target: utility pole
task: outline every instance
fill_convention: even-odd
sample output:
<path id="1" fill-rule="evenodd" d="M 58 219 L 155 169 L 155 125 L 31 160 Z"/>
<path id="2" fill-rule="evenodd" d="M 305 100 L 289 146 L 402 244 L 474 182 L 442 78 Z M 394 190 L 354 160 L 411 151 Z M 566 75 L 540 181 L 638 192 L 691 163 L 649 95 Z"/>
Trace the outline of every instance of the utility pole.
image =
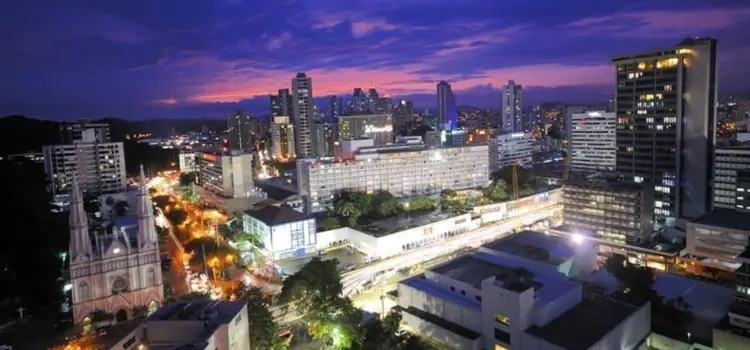
<path id="1" fill-rule="evenodd" d="M 385 317 L 384 310 L 384 304 L 385 296 L 382 290 L 379 298 L 381 302 L 381 313 L 380 317 L 382 321 Z"/>
<path id="2" fill-rule="evenodd" d="M 23 307 L 19 307 L 17 310 L 19 313 L 20 319 L 23 319 L 24 315 L 24 311 L 27 310 Z"/>

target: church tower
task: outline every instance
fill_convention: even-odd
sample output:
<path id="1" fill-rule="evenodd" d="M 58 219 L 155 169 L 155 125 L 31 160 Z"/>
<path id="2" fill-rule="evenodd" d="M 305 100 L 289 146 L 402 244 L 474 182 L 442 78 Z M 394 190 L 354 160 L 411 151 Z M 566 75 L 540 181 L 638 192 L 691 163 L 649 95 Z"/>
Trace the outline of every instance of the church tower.
<path id="1" fill-rule="evenodd" d="M 132 310 L 137 307 L 146 307 L 150 313 L 157 309 L 163 300 L 163 286 L 160 259 L 152 206 L 142 166 L 136 212 L 134 216 L 117 218 L 112 232 L 90 236 L 81 192 L 74 177 L 72 185 L 70 215 L 70 273 L 72 288 L 72 306 L 74 323 L 86 326 L 91 324 L 90 314 L 97 309 L 112 315 L 117 323 L 133 318 Z"/>

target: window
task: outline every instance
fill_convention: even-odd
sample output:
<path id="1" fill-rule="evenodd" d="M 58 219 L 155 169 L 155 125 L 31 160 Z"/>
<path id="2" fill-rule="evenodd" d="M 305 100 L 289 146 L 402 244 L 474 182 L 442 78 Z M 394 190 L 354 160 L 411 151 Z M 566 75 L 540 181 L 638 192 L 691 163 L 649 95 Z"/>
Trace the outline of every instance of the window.
<path id="1" fill-rule="evenodd" d="M 475 299 L 480 302 L 482 301 L 482 297 L 477 295 L 476 297 L 475 295 Z"/>
<path id="2" fill-rule="evenodd" d="M 465 297 L 466 293 L 465 290 L 461 290 L 461 295 L 464 295 Z"/>
<path id="3" fill-rule="evenodd" d="M 495 314 L 495 319 L 496 321 L 508 326 L 509 326 L 510 322 L 510 318 L 507 316 L 500 314 Z"/>
<path id="4" fill-rule="evenodd" d="M 114 282 L 113 282 L 111 291 L 113 295 L 118 294 L 119 294 L 126 291 L 127 289 L 127 284 L 125 280 L 121 277 L 117 277 Z"/>
<path id="5" fill-rule="evenodd" d="M 494 330 L 496 340 L 509 345 L 511 344 L 510 334 L 506 332 L 496 328 Z"/>

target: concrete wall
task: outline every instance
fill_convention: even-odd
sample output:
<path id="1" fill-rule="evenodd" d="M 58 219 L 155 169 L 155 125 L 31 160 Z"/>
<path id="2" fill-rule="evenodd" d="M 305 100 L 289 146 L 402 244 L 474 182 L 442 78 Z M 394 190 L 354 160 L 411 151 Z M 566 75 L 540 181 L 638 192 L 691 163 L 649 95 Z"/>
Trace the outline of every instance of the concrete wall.
<path id="1" fill-rule="evenodd" d="M 633 349 L 643 341 L 651 333 L 651 304 L 647 303 L 612 330 L 596 344 L 589 349 L 594 350 L 600 350 L 619 349 L 628 350 Z"/>
<path id="2" fill-rule="evenodd" d="M 407 308 L 411 306 L 469 329 L 481 334 L 482 333 L 480 313 L 478 309 L 470 309 L 453 302 L 435 297 L 420 290 L 411 287 L 402 283 L 398 284 L 398 305 Z"/>
<path id="3" fill-rule="evenodd" d="M 442 328 L 436 325 L 423 320 L 406 312 L 402 312 L 402 325 L 409 331 L 427 336 L 433 339 L 446 344 L 457 349 L 476 350 L 482 349 L 482 337 L 472 340 L 464 338 L 452 332 Z"/>
<path id="4" fill-rule="evenodd" d="M 714 329 L 713 336 L 713 345 L 715 349 L 720 350 L 750 349 L 750 338 L 735 334 L 728 330 Z"/>

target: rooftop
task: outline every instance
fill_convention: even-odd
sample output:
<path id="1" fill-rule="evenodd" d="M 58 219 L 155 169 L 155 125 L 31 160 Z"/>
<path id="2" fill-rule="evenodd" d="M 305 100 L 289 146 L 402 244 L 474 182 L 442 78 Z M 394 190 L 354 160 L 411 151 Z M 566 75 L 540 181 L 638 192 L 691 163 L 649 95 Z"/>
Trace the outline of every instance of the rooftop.
<path id="1" fill-rule="evenodd" d="M 432 269 L 433 272 L 471 285 L 475 288 L 480 289 L 482 281 L 490 277 L 494 277 L 505 285 L 512 285 L 519 292 L 527 289 L 531 287 L 536 287 L 538 284 L 523 278 L 528 276 L 533 279 L 533 274 L 518 267 L 517 268 L 502 266 L 477 258 L 472 255 L 466 255 Z"/>
<path id="2" fill-rule="evenodd" d="M 617 191 L 641 191 L 645 189 L 645 187 L 636 183 L 622 182 L 604 178 L 597 178 L 595 179 L 590 179 L 582 180 L 584 179 L 566 181 L 564 184 L 566 186 L 577 187 L 589 189 L 593 189 Z"/>
<path id="3" fill-rule="evenodd" d="M 691 222 L 703 225 L 720 227 L 745 231 L 750 231 L 750 213 L 740 212 L 734 210 L 722 208 L 717 208 L 693 221 Z"/>
<path id="4" fill-rule="evenodd" d="M 242 300 L 230 301 L 198 300 L 184 300 L 170 303 L 160 308 L 149 316 L 146 322 L 159 321 L 205 321 L 208 317 L 213 323 L 220 324 L 225 324 L 232 320 L 246 305 L 246 301 Z"/>
<path id="5" fill-rule="evenodd" d="M 713 324 L 719 323 L 729 310 L 734 300 L 735 291 L 731 289 L 713 284 L 702 282 L 688 278 L 664 273 L 659 273 L 653 287 L 659 295 L 667 299 L 675 299 L 682 297 L 685 302 L 691 305 L 691 310 L 694 317 L 698 317 L 707 321 Z"/>
<path id="6" fill-rule="evenodd" d="M 121 341 L 125 337 L 131 333 L 140 325 L 142 320 L 133 320 L 126 322 L 117 324 L 106 329 L 105 334 L 97 336 L 93 342 L 97 345 L 96 349 L 109 349 Z"/>
<path id="7" fill-rule="evenodd" d="M 309 219 L 309 217 L 289 207 L 277 206 L 266 206 L 257 210 L 251 210 L 245 211 L 245 214 L 250 216 L 264 223 L 269 226 L 276 226 L 288 223 L 303 221 Z"/>
<path id="8" fill-rule="evenodd" d="M 590 348 L 603 338 L 618 325 L 624 321 L 637 310 L 637 308 L 611 299 L 597 297 L 583 300 L 574 307 L 543 327 L 533 326 L 526 330 L 527 333 L 569 350 L 582 350 Z"/>
<path id="9" fill-rule="evenodd" d="M 486 244 L 482 247 L 492 250 L 506 253 L 528 259 L 550 263 L 554 265 L 558 265 L 572 258 L 575 253 L 572 241 L 562 236 L 550 235 L 539 232 L 526 230 L 519 233 L 502 238 Z"/>

